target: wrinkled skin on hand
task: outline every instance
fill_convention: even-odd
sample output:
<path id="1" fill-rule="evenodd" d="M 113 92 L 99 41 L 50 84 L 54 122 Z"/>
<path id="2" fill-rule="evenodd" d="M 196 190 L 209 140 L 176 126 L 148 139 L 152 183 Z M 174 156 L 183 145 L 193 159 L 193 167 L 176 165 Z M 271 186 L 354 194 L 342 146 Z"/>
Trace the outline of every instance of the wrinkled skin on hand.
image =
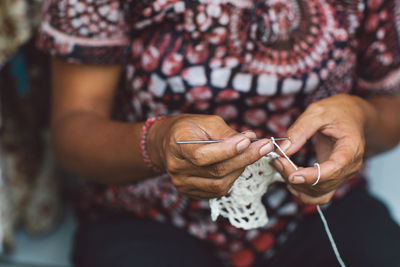
<path id="1" fill-rule="evenodd" d="M 222 118 L 212 115 L 194 115 L 185 114 L 165 119 L 154 124 L 150 129 L 148 137 L 150 140 L 148 148 L 152 161 L 167 172 L 178 191 L 187 196 L 198 199 L 214 198 L 226 195 L 233 184 L 243 171 L 246 166 L 253 163 L 273 150 L 273 145 L 267 138 L 251 143 L 249 139 L 256 137 L 255 133 L 250 131 L 238 133 L 227 125 Z M 223 139 L 223 142 L 210 144 L 177 144 L 176 141 L 189 140 L 209 140 L 211 139 Z"/>
<path id="2" fill-rule="evenodd" d="M 283 157 L 276 160 L 274 164 L 288 182 L 288 189 L 297 197 L 306 204 L 324 204 L 330 201 L 338 187 L 357 172 L 361 168 L 363 160 L 365 147 L 365 127 L 367 118 L 360 102 L 362 100 L 357 97 L 349 95 L 336 95 L 311 104 L 288 130 L 287 135 L 291 139 L 281 144 L 282 148 L 287 155 L 290 156 L 297 152 L 311 137 L 315 137 L 315 147 L 318 161 L 321 168 L 321 177 L 319 182 L 316 186 L 311 186 L 316 180 L 318 175 L 318 171 L 317 167 L 301 167 L 297 170 Z"/>

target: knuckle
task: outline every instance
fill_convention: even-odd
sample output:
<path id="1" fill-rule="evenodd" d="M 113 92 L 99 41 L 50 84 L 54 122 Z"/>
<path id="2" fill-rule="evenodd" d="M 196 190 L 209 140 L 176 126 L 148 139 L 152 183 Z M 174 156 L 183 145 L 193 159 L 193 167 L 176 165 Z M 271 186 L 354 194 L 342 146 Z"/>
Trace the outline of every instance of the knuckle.
<path id="1" fill-rule="evenodd" d="M 178 140 L 183 139 L 183 136 L 182 136 L 185 132 L 185 131 L 188 127 L 186 126 L 184 122 L 178 121 L 173 124 L 170 129 L 170 137 L 167 139 L 172 140 Z"/>
<path id="2" fill-rule="evenodd" d="M 191 158 L 192 163 L 196 165 L 197 166 L 205 166 L 206 164 L 206 156 L 199 150 L 195 150 L 192 155 Z"/>
<path id="3" fill-rule="evenodd" d="M 227 194 L 229 190 L 229 186 L 225 181 L 221 179 L 222 180 L 217 180 L 215 181 L 213 190 L 219 197 L 223 196 Z"/>
<path id="4" fill-rule="evenodd" d="M 358 149 L 358 156 L 362 158 L 364 156 L 365 152 L 365 144 L 361 144 Z"/>
<path id="5" fill-rule="evenodd" d="M 211 175 L 215 177 L 223 177 L 227 175 L 228 173 L 228 171 L 224 165 L 225 164 L 214 164 L 216 165 L 212 166 Z"/>
<path id="6" fill-rule="evenodd" d="M 352 138 L 352 143 L 353 141 L 354 145 L 352 148 L 351 152 L 349 152 L 349 154 L 351 153 L 353 161 L 357 160 L 363 157 L 365 153 L 365 142 L 363 141 L 363 137 L 359 136 Z"/>
<path id="7" fill-rule="evenodd" d="M 362 168 L 363 162 L 363 160 L 361 159 L 357 161 L 356 162 L 354 167 L 354 171 L 356 172 L 358 171 Z"/>
<path id="8" fill-rule="evenodd" d="M 223 118 L 217 115 L 210 115 L 210 117 L 209 117 L 211 121 L 218 122 L 224 122 Z"/>
<path id="9" fill-rule="evenodd" d="M 365 148 L 365 138 L 363 134 L 362 133 L 358 133 L 358 135 L 357 133 L 355 137 L 356 139 L 356 144 L 358 144 L 357 147 L 359 151 L 359 153 L 364 152 Z"/>
<path id="10" fill-rule="evenodd" d="M 174 185 L 178 191 L 182 192 L 184 190 L 182 190 L 184 186 L 183 182 L 181 180 L 178 176 L 171 174 L 170 177 L 171 180 Z"/>
<path id="11" fill-rule="evenodd" d="M 310 104 L 307 109 L 310 111 L 317 113 L 323 113 L 325 109 L 323 105 L 319 102 L 315 102 L 311 104 Z"/>
<path id="12" fill-rule="evenodd" d="M 179 172 L 181 170 L 180 165 L 176 160 L 169 158 L 167 158 L 166 162 L 167 172 L 172 174 L 175 173 Z"/>

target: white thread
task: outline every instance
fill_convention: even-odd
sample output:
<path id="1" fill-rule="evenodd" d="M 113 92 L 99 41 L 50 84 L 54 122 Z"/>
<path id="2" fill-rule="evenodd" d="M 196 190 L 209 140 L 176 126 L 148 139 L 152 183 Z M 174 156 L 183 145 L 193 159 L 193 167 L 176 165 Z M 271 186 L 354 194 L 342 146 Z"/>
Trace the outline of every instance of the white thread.
<path id="1" fill-rule="evenodd" d="M 318 175 L 316 181 L 310 186 L 314 186 L 317 185 L 319 181 L 321 176 L 321 172 L 319 163 L 314 163 L 314 166 L 317 166 L 318 171 Z"/>
<path id="2" fill-rule="evenodd" d="M 319 215 L 324 226 L 325 231 L 329 239 L 332 248 L 334 252 L 338 262 L 339 263 L 341 267 L 346 267 L 346 266 L 343 261 L 338 250 L 335 242 L 330 230 L 326 219 L 319 205 L 316 205 Z M 272 137 L 271 136 L 271 140 L 273 143 L 282 154 L 291 164 L 297 171 L 298 169 L 296 165 L 295 165 L 283 151 L 275 141 L 276 140 Z M 320 178 L 320 168 L 318 163 L 316 163 L 319 171 L 317 180 L 312 186 L 318 183 L 318 182 Z"/>
<path id="3" fill-rule="evenodd" d="M 317 205 L 317 209 L 324 226 L 325 230 L 327 234 L 333 250 L 338 261 L 341 267 L 346 267 L 346 266 L 341 257 L 337 247 L 330 230 L 326 219 L 319 205 Z"/>
<path id="4" fill-rule="evenodd" d="M 289 162 L 295 169 L 296 170 L 298 170 L 298 168 L 290 159 L 286 154 L 280 147 L 276 142 L 274 138 L 275 137 L 272 137 L 270 138 L 272 142 L 278 149 L 282 154 Z"/>

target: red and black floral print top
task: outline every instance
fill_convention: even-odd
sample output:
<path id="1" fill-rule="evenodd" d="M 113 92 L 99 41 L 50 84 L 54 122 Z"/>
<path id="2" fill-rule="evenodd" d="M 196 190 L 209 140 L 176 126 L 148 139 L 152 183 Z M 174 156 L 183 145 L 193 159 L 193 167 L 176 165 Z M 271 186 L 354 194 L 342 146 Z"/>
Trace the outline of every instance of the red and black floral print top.
<path id="1" fill-rule="evenodd" d="M 148 116 L 188 113 L 216 114 L 224 118 L 231 127 L 239 131 L 252 129 L 260 136 L 284 136 L 286 130 L 310 102 L 339 93 L 356 94 L 362 96 L 398 93 L 400 88 L 400 2 L 393 0 L 124 0 L 54 0 L 45 2 L 44 19 L 38 39 L 38 47 L 70 62 L 86 64 L 124 64 L 126 71 L 125 86 L 120 91 L 117 107 L 125 121 L 144 121 Z M 313 211 L 313 207 L 304 206 L 294 200 L 282 184 L 273 184 L 265 196 L 264 201 L 271 219 L 267 227 L 249 231 L 237 230 L 224 220 L 211 221 L 208 201 L 190 200 L 178 193 L 167 176 L 162 176 L 127 186 L 111 187 L 91 184 L 86 187 L 85 198 L 81 203 L 86 219 L 94 219 L 109 210 L 128 213 L 170 223 L 214 244 L 219 255 L 228 265 L 245 266 L 270 259 L 302 216 Z M 311 142 L 293 157 L 300 166 L 309 166 L 315 158 Z M 336 197 L 340 197 L 361 181 L 355 177 L 338 189 Z"/>

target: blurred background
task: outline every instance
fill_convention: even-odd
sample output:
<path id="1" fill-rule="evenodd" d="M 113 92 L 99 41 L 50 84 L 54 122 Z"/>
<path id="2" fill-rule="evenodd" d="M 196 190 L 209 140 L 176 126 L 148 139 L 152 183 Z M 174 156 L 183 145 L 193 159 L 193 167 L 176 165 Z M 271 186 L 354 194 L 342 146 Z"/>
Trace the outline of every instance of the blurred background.
<path id="1" fill-rule="evenodd" d="M 49 103 L 49 58 L 35 49 L 35 32 L 40 22 L 41 1 L 25 0 L 0 0 L 0 170 L 0 266 L 23 266 L 62 267 L 70 266 L 70 256 L 74 230 L 76 226 L 71 205 L 74 196 L 71 184 L 72 179 L 56 169 L 51 152 L 48 125 Z M 368 170 L 370 191 L 386 203 L 396 221 L 400 224 L 400 172 L 397 168 L 400 160 L 400 147 L 370 160 Z"/>

